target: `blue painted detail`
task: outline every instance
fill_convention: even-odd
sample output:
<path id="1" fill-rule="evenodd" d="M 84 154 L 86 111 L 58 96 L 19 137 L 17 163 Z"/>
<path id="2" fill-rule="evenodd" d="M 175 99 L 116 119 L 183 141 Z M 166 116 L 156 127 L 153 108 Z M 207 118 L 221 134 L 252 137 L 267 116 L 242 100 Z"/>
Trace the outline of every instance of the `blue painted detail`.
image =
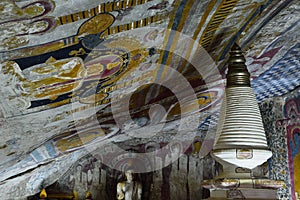
<path id="1" fill-rule="evenodd" d="M 208 116 L 205 120 L 201 122 L 198 128 L 198 130 L 205 131 L 207 131 L 211 120 L 211 116 Z"/>
<path id="2" fill-rule="evenodd" d="M 280 96 L 293 90 L 300 85 L 300 43 L 295 44 L 279 61 L 277 61 L 273 67 L 266 71 L 257 78 L 252 81 L 252 87 L 256 95 L 258 101 L 260 102 L 267 98 L 270 98 L 276 96 Z"/>
<path id="3" fill-rule="evenodd" d="M 51 158 L 53 158 L 57 156 L 57 154 L 54 148 L 53 147 L 52 143 L 49 141 L 44 144 L 47 150 L 47 151 Z"/>
<path id="4" fill-rule="evenodd" d="M 181 19 L 184 8 L 187 2 L 187 0 L 183 0 L 180 4 L 178 9 L 177 10 L 175 18 L 171 28 L 172 30 L 168 39 L 168 41 L 163 53 L 163 55 L 161 65 L 165 65 L 169 55 L 169 49 L 170 49 L 173 42 L 174 37 L 176 33 L 179 23 Z M 160 66 L 160 68 L 158 72 L 156 77 L 156 81 L 160 80 L 164 66 Z"/>
<path id="5" fill-rule="evenodd" d="M 43 161 L 43 157 L 39 154 L 38 150 L 35 150 L 31 152 L 31 155 L 34 159 L 35 160 L 38 162 Z"/>

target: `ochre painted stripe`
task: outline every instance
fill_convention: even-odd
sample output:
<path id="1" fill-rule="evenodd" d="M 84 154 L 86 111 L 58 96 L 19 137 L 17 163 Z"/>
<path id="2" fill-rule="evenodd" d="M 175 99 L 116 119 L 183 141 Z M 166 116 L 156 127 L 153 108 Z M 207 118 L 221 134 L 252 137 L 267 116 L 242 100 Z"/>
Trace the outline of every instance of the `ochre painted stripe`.
<path id="1" fill-rule="evenodd" d="M 68 22 L 66 23 L 71 23 L 72 21 L 71 15 L 68 15 L 66 21 Z"/>
<path id="2" fill-rule="evenodd" d="M 93 7 L 91 10 L 90 8 L 90 12 L 88 13 L 90 13 L 89 17 L 95 16 L 96 15 Z"/>
<path id="3" fill-rule="evenodd" d="M 219 6 L 216 11 L 213 15 L 210 21 L 207 25 L 199 41 L 199 45 L 200 43 L 204 48 L 208 47 L 212 40 L 215 32 L 219 27 L 220 25 L 225 19 L 232 11 L 233 7 L 236 5 L 237 1 L 238 0 L 229 0 L 227 1 L 223 0 L 221 4 Z"/>
<path id="4" fill-rule="evenodd" d="M 113 11 L 113 4 L 114 3 L 110 2 L 106 4 L 106 12 L 110 12 Z"/>
<path id="5" fill-rule="evenodd" d="M 202 16 L 200 21 L 193 35 L 191 44 L 190 45 L 187 49 L 186 55 L 184 60 L 182 64 L 178 69 L 179 73 L 183 70 L 186 65 L 191 54 L 193 47 L 195 39 L 196 40 L 208 17 L 212 11 L 214 7 L 218 2 L 216 0 L 212 0 L 207 6 L 203 15 Z M 211 29 L 216 30 L 223 21 L 224 17 L 223 13 L 222 15 L 217 12 L 216 11 L 214 15 L 207 26 L 208 27 L 207 30 L 203 31 L 202 35 L 199 41 L 199 45 L 201 41 L 201 45 L 206 46 L 209 44 L 213 37 L 213 35 L 208 36 L 210 35 L 206 32 L 213 30 Z M 235 5 L 237 1 L 233 1 L 226 4 L 231 6 L 231 4 Z M 221 2 L 217 9 L 217 10 L 223 6 L 224 1 L 222 2 Z"/>
<path id="6" fill-rule="evenodd" d="M 23 56 L 24 55 L 33 56 L 34 56 L 57 50 L 71 45 L 78 44 L 79 40 L 77 35 L 75 36 L 70 36 L 72 37 L 62 39 L 58 41 L 51 42 L 47 44 L 47 48 L 43 48 L 35 46 L 24 48 L 13 52 L 21 52 Z M 153 16 L 146 18 L 145 18 L 134 23 L 131 22 L 131 23 L 121 25 L 108 28 L 100 35 L 102 36 L 106 36 L 112 34 L 121 32 L 133 29 L 134 28 L 139 28 L 159 21 L 165 19 L 166 13 L 164 13 L 157 16 Z M 89 15 L 94 14 L 95 10 L 95 8 L 92 9 L 88 11 L 83 11 L 86 13 L 81 12 L 82 16 L 85 15 Z M 65 22 L 67 23 L 67 18 L 67 16 L 59 17 L 60 21 L 61 19 L 61 24 L 65 24 Z M 71 15 L 69 15 L 68 20 L 71 20 Z M 132 24 L 134 24 L 137 26 L 133 27 L 132 28 Z M 30 55 L 28 53 L 28 51 L 31 51 Z M 10 56 L 13 57 L 15 56 Z"/>
<path id="7" fill-rule="evenodd" d="M 81 19 L 84 19 L 90 17 L 89 12 L 90 11 L 86 11 L 82 12 L 83 14 L 83 18 Z"/>
<path id="8" fill-rule="evenodd" d="M 136 6 L 137 5 L 137 1 L 139 0 L 133 0 L 133 6 Z"/>
<path id="9" fill-rule="evenodd" d="M 72 22 L 76 21 L 77 17 L 76 14 L 72 14 L 70 15 L 71 19 Z"/>
<path id="10" fill-rule="evenodd" d="M 59 18 L 60 25 L 64 24 L 63 23 L 63 19 L 64 18 L 60 17 Z"/>
<path id="11" fill-rule="evenodd" d="M 167 35 L 165 35 L 162 47 L 162 49 L 166 49 L 167 44 L 170 37 L 170 33 L 172 33 L 168 30 L 172 30 L 171 29 L 175 19 L 175 15 L 170 15 L 170 21 L 169 21 L 167 29 L 165 33 Z M 156 76 L 154 76 L 154 79 L 156 79 L 156 77 L 161 76 L 158 74 L 160 69 L 160 65 L 163 61 L 164 55 L 164 51 L 162 51 L 161 53 L 160 51 L 160 56 L 158 61 L 157 64 L 156 72 Z M 175 1 L 174 6 L 173 12 L 177 11 L 179 7 L 180 3 L 180 1 Z M 153 18 L 151 16 L 150 21 L 151 24 L 153 22 Z"/>
<path id="12" fill-rule="evenodd" d="M 84 12 L 80 12 L 78 13 L 79 19 L 84 19 Z"/>
<path id="13" fill-rule="evenodd" d="M 115 0 L 112 5 L 112 9 L 115 10 L 116 10 L 120 7 L 117 6 L 117 2 Z"/>
<path id="14" fill-rule="evenodd" d="M 154 23 L 159 21 L 163 19 L 164 19 L 165 14 L 160 14 L 162 15 L 153 16 L 146 18 L 144 18 L 140 20 L 128 23 L 129 24 L 124 24 L 116 26 L 111 27 L 106 30 L 102 33 L 102 36 L 106 36 L 112 34 L 114 34 L 125 31 L 137 28 L 140 28 L 149 25 L 150 23 Z"/>
<path id="15" fill-rule="evenodd" d="M 85 11 L 81 11 L 77 13 L 73 13 L 65 16 L 58 17 L 61 25 L 78 21 L 78 19 L 76 16 L 78 15 L 80 19 L 84 19 L 92 17 L 100 13 L 109 12 L 116 11 L 114 10 L 119 10 L 132 7 L 137 5 L 141 5 L 147 2 L 146 0 L 122 0 L 124 1 L 114 2 L 110 2 L 99 4 L 99 5 L 95 7 Z M 128 2 L 128 5 L 125 3 Z M 73 17 L 73 21 L 72 19 Z"/>
<path id="16" fill-rule="evenodd" d="M 166 49 L 170 52 L 167 59 L 167 60 L 165 64 L 166 66 L 170 66 L 173 56 L 173 52 L 174 52 L 177 46 L 181 33 L 182 30 L 184 26 L 186 20 L 193 5 L 194 1 L 192 0 L 188 0 L 187 3 L 186 3 L 181 16 L 180 22 L 177 28 L 177 30 L 172 30 L 175 31 L 174 37 L 173 38 L 173 42 L 172 40 L 170 49 Z M 168 68 L 162 72 L 161 79 L 163 79 L 166 75 L 168 71 Z"/>

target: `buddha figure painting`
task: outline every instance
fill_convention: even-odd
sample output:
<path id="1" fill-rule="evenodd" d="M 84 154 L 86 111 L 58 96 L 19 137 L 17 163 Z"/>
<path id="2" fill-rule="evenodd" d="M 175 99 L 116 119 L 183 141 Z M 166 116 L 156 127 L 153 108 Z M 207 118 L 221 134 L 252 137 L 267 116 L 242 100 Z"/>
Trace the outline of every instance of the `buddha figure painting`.
<path id="1" fill-rule="evenodd" d="M 83 98 L 82 103 L 90 103 L 84 98 L 89 98 L 89 95 L 95 95 L 94 88 L 98 87 L 98 84 L 105 85 L 111 80 L 116 79 L 128 64 L 127 54 L 124 51 L 115 53 L 98 52 L 96 56 L 85 62 L 81 57 L 74 57 L 57 60 L 53 57 L 48 58 L 45 62 L 31 66 L 22 70 L 18 63 L 14 61 L 8 61 L 1 63 L 1 68 L 0 75 L 5 81 L 3 86 L 10 92 L 6 92 L 11 103 L 13 99 L 23 99 L 26 104 L 23 109 L 28 109 L 31 105 L 32 101 L 48 100 L 51 101 L 58 101 L 58 97 L 64 95 L 64 98 L 71 98 L 75 91 L 79 92 L 75 94 L 82 98 Z M 83 90 L 77 91 L 86 83 Z M 86 93 L 90 90 L 94 91 L 92 94 Z"/>

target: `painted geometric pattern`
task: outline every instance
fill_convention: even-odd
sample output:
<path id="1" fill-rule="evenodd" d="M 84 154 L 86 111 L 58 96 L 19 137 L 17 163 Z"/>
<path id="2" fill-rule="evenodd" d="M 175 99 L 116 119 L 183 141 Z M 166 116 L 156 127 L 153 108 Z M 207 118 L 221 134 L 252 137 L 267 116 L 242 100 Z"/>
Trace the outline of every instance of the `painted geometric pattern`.
<path id="1" fill-rule="evenodd" d="M 256 79 L 252 80 L 252 86 L 256 95 L 258 101 L 260 102 L 265 99 L 275 96 L 279 96 L 285 94 L 294 89 L 300 84 L 300 58 L 299 60 L 300 54 L 300 43 L 298 43 L 286 53 L 281 60 L 280 60 L 271 68 Z"/>
<path id="2" fill-rule="evenodd" d="M 287 156 L 288 155 L 287 148 L 286 134 L 286 130 L 284 126 L 277 124 L 283 117 L 282 110 L 283 105 L 283 101 L 281 98 L 277 99 L 272 98 L 268 100 L 261 103 L 260 106 L 261 113 L 269 147 L 272 152 L 272 156 L 268 163 L 269 166 L 268 175 L 270 179 L 278 180 L 282 180 L 285 182 L 285 186 L 277 190 L 277 199 L 288 200 L 292 198 L 291 193 L 291 182 L 289 174 L 289 170 Z"/>

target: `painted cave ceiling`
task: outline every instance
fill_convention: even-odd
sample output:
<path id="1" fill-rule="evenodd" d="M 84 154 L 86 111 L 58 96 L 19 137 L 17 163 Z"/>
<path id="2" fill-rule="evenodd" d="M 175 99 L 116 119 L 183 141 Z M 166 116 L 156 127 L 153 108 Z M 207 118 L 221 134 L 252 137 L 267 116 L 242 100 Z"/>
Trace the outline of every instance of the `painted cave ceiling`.
<path id="1" fill-rule="evenodd" d="M 121 164 L 122 158 L 114 160 L 111 152 L 116 152 L 120 155 L 130 149 L 136 152 L 145 152 L 150 147 L 168 149 L 168 143 L 181 141 L 183 152 L 189 151 L 190 144 L 197 140 L 202 142 L 200 156 L 204 156 L 210 150 L 214 135 L 214 127 L 217 121 L 224 88 L 226 64 L 231 46 L 235 43 L 239 44 L 244 52 L 252 79 L 252 86 L 259 102 L 269 98 L 283 95 L 297 88 L 300 82 L 299 45 L 299 36 L 300 2 L 296 0 L 222 0 L 216 1 L 196 0 L 44 0 L 1 0 L 0 5 L 0 65 L 1 89 L 0 191 L 17 178 L 20 182 L 14 187 L 20 187 L 20 183 L 30 180 L 31 187 L 23 190 L 30 194 L 37 193 L 39 184 L 51 184 L 79 158 L 92 152 L 109 165 Z"/>

